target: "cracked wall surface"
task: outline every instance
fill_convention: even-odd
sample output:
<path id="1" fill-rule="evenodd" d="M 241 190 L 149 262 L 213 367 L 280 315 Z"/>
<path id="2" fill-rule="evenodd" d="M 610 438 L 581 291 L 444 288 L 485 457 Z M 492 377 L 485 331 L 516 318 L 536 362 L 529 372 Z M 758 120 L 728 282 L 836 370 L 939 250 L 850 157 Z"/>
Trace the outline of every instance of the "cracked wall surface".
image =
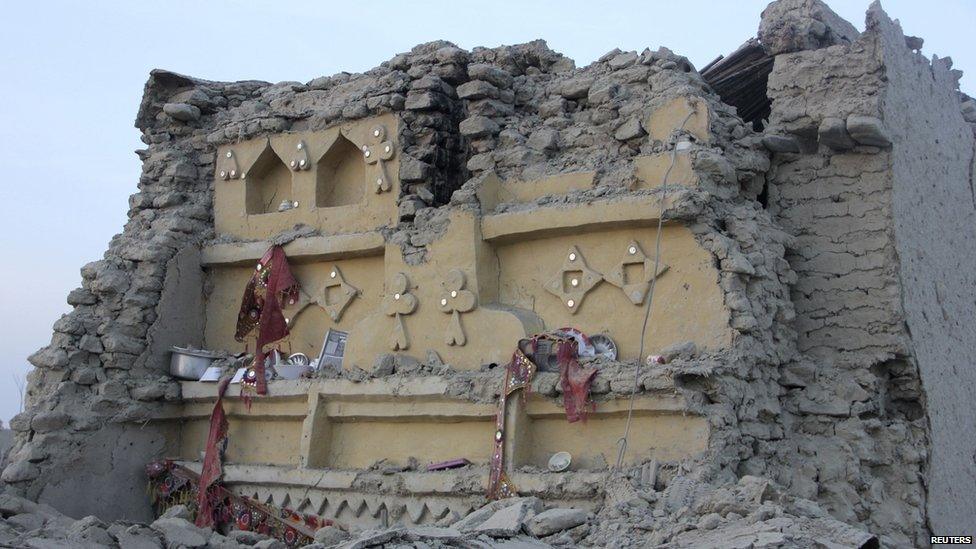
<path id="1" fill-rule="evenodd" d="M 891 160 L 891 211 L 905 328 L 925 392 L 930 433 L 930 454 L 927 466 L 928 488 L 928 518 L 933 532 L 949 531 L 976 517 L 976 504 L 971 496 L 976 490 L 976 409 L 968 401 L 976 386 L 973 352 L 976 347 L 976 326 L 967 320 L 973 318 L 976 281 L 976 200 L 973 195 L 976 118 L 964 112 L 973 101 L 958 93 L 959 71 L 953 71 L 950 58 L 928 60 L 903 48 L 885 47 L 883 58 L 889 84 L 882 99 L 881 112 L 895 144 Z M 902 37 L 901 28 L 879 17 L 878 26 L 887 44 L 897 44 Z"/>

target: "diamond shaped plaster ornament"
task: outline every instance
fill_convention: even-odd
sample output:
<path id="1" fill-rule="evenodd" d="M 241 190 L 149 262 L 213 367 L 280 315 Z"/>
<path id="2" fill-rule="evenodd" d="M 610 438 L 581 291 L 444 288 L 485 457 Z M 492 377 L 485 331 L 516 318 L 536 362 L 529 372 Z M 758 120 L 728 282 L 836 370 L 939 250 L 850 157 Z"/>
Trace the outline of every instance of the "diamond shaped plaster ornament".
<path id="1" fill-rule="evenodd" d="M 320 305 L 324 308 L 334 322 L 338 322 L 346 308 L 349 306 L 353 299 L 359 295 L 359 290 L 347 282 L 337 266 L 333 266 L 330 272 L 322 293 Z"/>
<path id="2" fill-rule="evenodd" d="M 662 275 L 670 267 L 665 264 L 659 263 L 656 275 L 654 271 L 655 259 L 648 258 L 636 241 L 630 241 L 621 261 L 603 277 L 609 283 L 622 289 L 624 293 L 631 302 L 636 305 L 642 304 L 646 297 L 653 279 Z M 642 275 L 636 280 L 628 280 L 626 274 L 626 265 L 642 264 Z"/>
<path id="3" fill-rule="evenodd" d="M 544 285 L 546 290 L 560 298 L 563 304 L 575 315 L 585 295 L 589 291 L 603 280 L 602 275 L 589 267 L 579 250 L 576 246 L 572 246 L 566 255 L 561 269 Z"/>

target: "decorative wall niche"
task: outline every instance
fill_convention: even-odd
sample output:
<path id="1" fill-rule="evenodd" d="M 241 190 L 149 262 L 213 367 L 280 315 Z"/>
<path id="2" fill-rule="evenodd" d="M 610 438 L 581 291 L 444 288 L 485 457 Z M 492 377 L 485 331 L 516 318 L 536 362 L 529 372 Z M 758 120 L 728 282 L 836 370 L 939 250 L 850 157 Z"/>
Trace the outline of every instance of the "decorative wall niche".
<path id="1" fill-rule="evenodd" d="M 292 176 L 292 171 L 271 148 L 269 143 L 245 175 L 246 201 L 246 213 L 251 214 L 260 214 L 276 212 L 283 201 L 293 201 Z"/>
<path id="2" fill-rule="evenodd" d="M 316 182 L 316 206 L 324 208 L 350 205 L 360 203 L 364 198 L 366 171 L 362 151 L 348 139 L 340 134 L 334 143 L 318 162 Z"/>

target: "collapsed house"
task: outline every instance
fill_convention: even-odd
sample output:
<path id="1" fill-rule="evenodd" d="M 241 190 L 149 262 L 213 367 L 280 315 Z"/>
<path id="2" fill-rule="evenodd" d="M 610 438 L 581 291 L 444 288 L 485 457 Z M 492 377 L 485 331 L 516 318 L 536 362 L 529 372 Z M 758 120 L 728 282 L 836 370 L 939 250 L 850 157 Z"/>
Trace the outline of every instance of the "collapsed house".
<path id="1" fill-rule="evenodd" d="M 445 42 L 423 44 L 365 73 L 317 78 L 307 83 L 211 82 L 153 70 L 136 120 L 145 144 L 139 191 L 130 198 L 129 221 L 101 259 L 82 268 L 83 285 L 67 297 L 74 309 L 55 323 L 51 344 L 32 355 L 27 410 L 10 421 L 17 438 L 2 477 L 7 494 L 46 504 L 69 516 L 149 523 L 156 517 L 146 489 L 146 465 L 162 459 L 192 477 L 202 471 L 215 402 L 228 417 L 221 488 L 264 505 L 316 517 L 347 530 L 384 530 L 358 545 L 411 542 L 389 533 L 450 524 L 469 544 L 530 533 L 553 545 L 792 546 L 925 546 L 931 534 L 961 534 L 976 514 L 975 411 L 966 398 L 976 385 L 972 363 L 976 243 L 974 168 L 976 102 L 960 92 L 950 58 L 923 58 L 920 39 L 906 36 L 875 2 L 862 34 L 817 0 L 779 0 L 764 10 L 757 40 L 700 71 L 672 51 L 611 52 L 584 69 L 540 42 L 466 51 Z M 223 351 L 224 375 L 255 363 L 218 401 L 223 384 L 174 379 L 169 373 L 173 346 Z M 268 274 L 295 280 L 279 307 L 286 337 L 258 346 L 264 311 L 241 306 L 250 282 L 272 288 Z M 318 367 L 298 379 L 264 378 L 257 356 L 275 347 L 267 372 L 302 354 Z M 529 522 L 543 507 L 583 511 L 556 528 Z M 483 525 L 516 506 L 514 531 Z M 4 517 L 40 509 L 10 498 Z"/>

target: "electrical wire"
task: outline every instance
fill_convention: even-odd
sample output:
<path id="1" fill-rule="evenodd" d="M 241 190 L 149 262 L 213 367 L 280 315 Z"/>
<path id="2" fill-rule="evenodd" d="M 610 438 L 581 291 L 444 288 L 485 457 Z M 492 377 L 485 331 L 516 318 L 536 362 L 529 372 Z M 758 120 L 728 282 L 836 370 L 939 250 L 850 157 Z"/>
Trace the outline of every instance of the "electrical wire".
<path id="1" fill-rule="evenodd" d="M 650 317 L 660 263 L 663 221 L 665 204 L 668 190 L 668 179 L 674 167 L 678 150 L 678 142 L 675 142 L 670 154 L 670 164 L 663 177 L 655 243 L 655 251 L 654 268 L 648 293 L 642 325 L 637 365 L 635 372 L 633 389 L 631 393 L 623 437 L 617 440 L 618 448 L 618 453 L 614 471 L 618 472 L 621 468 L 628 444 L 629 435 L 631 427 L 636 396 L 638 392 L 642 364 L 644 360 L 645 337 Z M 674 133 L 682 132 L 686 123 L 697 111 L 694 102 L 688 101 L 689 111 Z"/>

